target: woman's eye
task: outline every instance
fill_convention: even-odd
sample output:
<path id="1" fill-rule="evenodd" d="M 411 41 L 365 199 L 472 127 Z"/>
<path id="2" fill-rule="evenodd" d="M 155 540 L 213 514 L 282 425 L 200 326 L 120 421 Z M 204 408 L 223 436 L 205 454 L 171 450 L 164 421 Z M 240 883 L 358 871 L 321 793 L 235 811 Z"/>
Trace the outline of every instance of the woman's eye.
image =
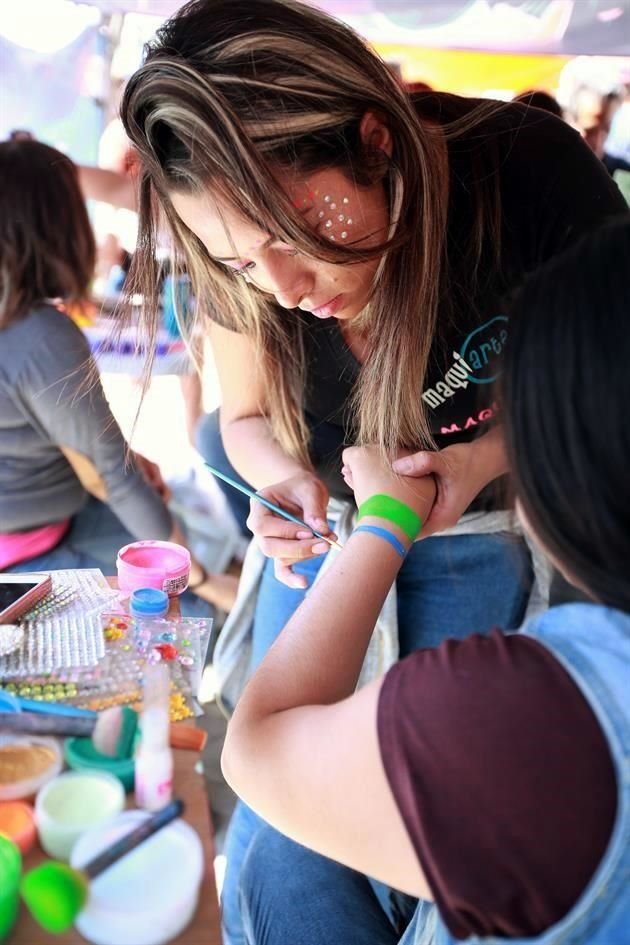
<path id="1" fill-rule="evenodd" d="M 256 264 L 254 262 L 250 261 L 232 269 L 233 274 L 240 276 L 245 276 L 254 269 Z"/>

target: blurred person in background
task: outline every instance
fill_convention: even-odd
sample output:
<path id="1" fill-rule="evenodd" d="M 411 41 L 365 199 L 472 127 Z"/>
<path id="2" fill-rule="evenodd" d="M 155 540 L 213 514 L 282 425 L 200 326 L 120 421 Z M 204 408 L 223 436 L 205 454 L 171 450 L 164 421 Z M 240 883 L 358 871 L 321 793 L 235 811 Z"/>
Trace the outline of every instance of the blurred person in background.
<path id="1" fill-rule="evenodd" d="M 620 95 L 614 91 L 604 94 L 589 86 L 581 86 L 574 94 L 567 110 L 570 122 L 581 135 L 586 143 L 599 159 L 603 161 L 606 142 L 611 128 L 611 124 L 615 113 L 620 104 Z"/>
<path id="2" fill-rule="evenodd" d="M 630 173 L 630 82 L 625 84 L 623 96 L 620 96 L 619 105 L 612 118 L 610 130 L 604 146 L 604 163 L 614 177 L 618 171 Z"/>
<path id="3" fill-rule="evenodd" d="M 0 570 L 22 571 L 93 567 L 114 575 L 117 550 L 134 539 L 161 539 L 186 544 L 166 505 L 168 491 L 157 465 L 130 450 L 108 406 L 86 338 L 65 310 L 87 297 L 94 270 L 95 244 L 74 164 L 66 156 L 41 142 L 19 139 L 0 143 Z M 182 610 L 201 616 L 208 611 L 207 602 L 229 611 L 235 590 L 234 579 L 209 574 L 193 559 L 190 581 L 191 593 Z"/>

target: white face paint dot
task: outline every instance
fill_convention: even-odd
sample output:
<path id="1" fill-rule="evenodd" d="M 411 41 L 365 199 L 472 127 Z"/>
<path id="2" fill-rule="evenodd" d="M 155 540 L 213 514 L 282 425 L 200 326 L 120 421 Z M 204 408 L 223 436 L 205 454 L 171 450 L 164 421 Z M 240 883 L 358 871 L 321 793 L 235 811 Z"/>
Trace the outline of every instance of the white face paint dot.
<path id="1" fill-rule="evenodd" d="M 328 195 L 325 195 L 323 199 L 324 199 L 324 202 L 329 203 L 331 199 L 332 198 Z"/>
<path id="2" fill-rule="evenodd" d="M 341 238 L 344 239 L 346 239 L 348 234 L 347 235 L 347 231 L 343 231 L 341 234 Z"/>
<path id="3" fill-rule="evenodd" d="M 335 210 L 337 205 L 334 202 L 330 204 L 330 208 L 333 210 Z"/>
<path id="4" fill-rule="evenodd" d="M 346 222 L 347 222 L 348 225 L 352 225 L 353 224 L 353 220 L 352 218 L 348 218 Z"/>
<path id="5" fill-rule="evenodd" d="M 331 241 L 336 241 L 336 239 L 334 235 L 331 235 L 330 238 Z"/>
<path id="6" fill-rule="evenodd" d="M 349 199 L 348 197 L 344 197 L 343 199 L 343 203 L 347 205 L 349 203 Z"/>
<path id="7" fill-rule="evenodd" d="M 318 216 L 321 220 L 324 217 L 325 213 L 323 210 L 318 212 Z"/>
<path id="8" fill-rule="evenodd" d="M 328 219 L 325 224 L 326 228 L 331 228 L 333 224 L 332 225 L 332 220 Z"/>
<path id="9" fill-rule="evenodd" d="M 339 214 L 337 218 L 339 222 L 343 222 L 345 219 L 345 218 L 344 214 Z"/>

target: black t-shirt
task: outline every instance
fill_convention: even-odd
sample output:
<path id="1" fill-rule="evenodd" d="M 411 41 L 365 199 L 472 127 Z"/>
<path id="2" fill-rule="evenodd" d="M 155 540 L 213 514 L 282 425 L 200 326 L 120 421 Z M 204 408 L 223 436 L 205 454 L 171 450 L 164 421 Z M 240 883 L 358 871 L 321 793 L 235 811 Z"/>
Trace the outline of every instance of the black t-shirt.
<path id="1" fill-rule="evenodd" d="M 457 260 L 472 237 L 475 189 L 479 187 L 498 186 L 501 198 L 501 264 L 498 270 L 490 252 L 483 257 L 476 296 L 459 299 L 438 315 L 438 336 L 434 344 L 423 394 L 438 447 L 468 441 L 485 432 L 498 410 L 495 383 L 501 372 L 502 352 L 509 334 L 509 298 L 526 274 L 571 244 L 578 237 L 616 214 L 628 211 L 624 200 L 608 173 L 574 130 L 561 120 L 544 111 L 510 103 L 482 125 L 449 144 L 450 188 L 447 243 L 449 260 Z M 320 321 L 308 313 L 295 312 L 303 320 L 307 367 L 304 409 L 312 435 L 312 453 L 316 469 L 336 497 L 352 496 L 339 473 L 341 452 L 353 439 L 347 406 L 361 367 L 345 344 L 337 320 Z M 419 93 L 414 99 L 420 117 L 443 123 L 465 116 L 479 101 L 438 93 Z M 480 495 L 473 508 L 497 507 L 496 491 L 492 486 Z"/>

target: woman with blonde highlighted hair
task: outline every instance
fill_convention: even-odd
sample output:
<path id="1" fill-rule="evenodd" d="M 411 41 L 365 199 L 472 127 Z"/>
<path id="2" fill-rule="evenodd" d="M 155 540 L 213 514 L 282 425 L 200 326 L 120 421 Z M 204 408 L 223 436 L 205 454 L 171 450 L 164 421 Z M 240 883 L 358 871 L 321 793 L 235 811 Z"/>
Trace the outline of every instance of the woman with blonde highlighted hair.
<path id="1" fill-rule="evenodd" d="M 414 477 L 426 520 L 396 580 L 399 655 L 497 626 L 516 628 L 527 606 L 533 576 L 529 552 L 496 486 L 508 470 L 495 388 L 509 331 L 509 297 L 524 275 L 625 205 L 614 184 L 573 131 L 553 116 L 521 106 L 428 92 L 407 95 L 385 65 L 351 29 L 317 9 L 293 0 L 192 0 L 162 27 L 127 86 L 120 115 L 142 165 L 139 184 L 140 238 L 131 278 L 144 297 L 148 329 L 155 331 L 158 227 L 167 226 L 177 259 L 184 258 L 214 350 L 222 391 L 221 430 L 225 451 L 235 470 L 261 494 L 305 520 L 306 531 L 254 503 L 248 523 L 268 561 L 259 589 L 252 635 L 252 669 L 258 664 L 311 585 L 330 546 L 309 530 L 334 539 L 340 509 L 345 522 L 354 499 L 340 472 L 343 446 L 372 444 L 401 473 Z M 240 866 L 261 819 L 240 804 L 230 826 L 223 904 L 226 943 L 244 942 L 238 899 Z"/>

